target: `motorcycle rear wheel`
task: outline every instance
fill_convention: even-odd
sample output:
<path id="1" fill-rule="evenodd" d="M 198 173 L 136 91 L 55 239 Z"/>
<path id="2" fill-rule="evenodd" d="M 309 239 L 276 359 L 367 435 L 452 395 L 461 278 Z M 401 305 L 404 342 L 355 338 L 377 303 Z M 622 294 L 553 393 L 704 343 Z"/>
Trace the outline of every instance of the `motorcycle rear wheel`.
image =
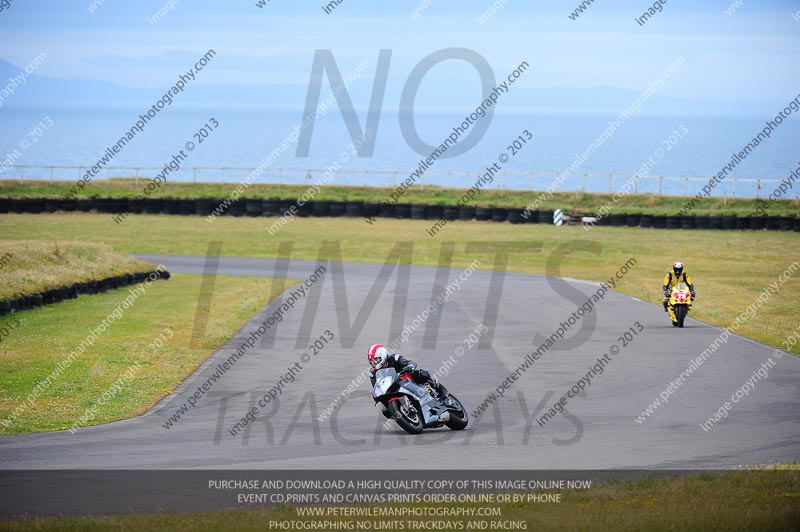
<path id="1" fill-rule="evenodd" d="M 463 406 L 463 405 L 454 395 L 450 394 L 449 396 L 457 410 L 452 409 L 448 409 L 451 418 L 444 424 L 452 430 L 463 430 L 467 426 L 469 419 L 467 412 Z"/>
<path id="2" fill-rule="evenodd" d="M 392 417 L 402 429 L 411 434 L 418 434 L 422 432 L 424 428 L 424 424 L 421 413 L 417 407 L 412 403 L 411 407 L 414 411 L 401 406 L 401 401 L 393 400 L 388 403 L 389 411 Z"/>

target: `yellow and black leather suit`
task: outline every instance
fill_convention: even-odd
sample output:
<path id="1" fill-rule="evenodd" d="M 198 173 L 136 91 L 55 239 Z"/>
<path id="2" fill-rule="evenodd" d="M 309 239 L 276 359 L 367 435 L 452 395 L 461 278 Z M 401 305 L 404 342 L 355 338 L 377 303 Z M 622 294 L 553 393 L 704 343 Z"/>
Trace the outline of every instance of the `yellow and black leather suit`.
<path id="1" fill-rule="evenodd" d="M 671 294 L 671 289 L 680 282 L 685 282 L 689 289 L 692 299 L 694 299 L 696 295 L 692 281 L 690 276 L 684 271 L 677 275 L 674 270 L 670 270 L 665 276 L 662 287 L 665 298 L 669 299 Z"/>

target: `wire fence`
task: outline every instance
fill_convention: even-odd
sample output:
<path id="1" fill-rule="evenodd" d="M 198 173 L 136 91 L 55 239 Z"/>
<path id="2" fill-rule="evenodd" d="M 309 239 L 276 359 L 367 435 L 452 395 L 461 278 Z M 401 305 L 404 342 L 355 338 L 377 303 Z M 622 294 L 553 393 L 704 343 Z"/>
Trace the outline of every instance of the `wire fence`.
<path id="1" fill-rule="evenodd" d="M 635 177 L 631 175 L 586 173 L 566 175 L 550 171 L 498 172 L 485 188 L 543 191 L 555 188 L 560 192 L 651 194 L 667 196 L 694 196 L 709 182 L 707 177 L 648 176 Z M 404 182 L 412 173 L 405 171 L 373 170 L 345 170 L 330 172 L 325 169 L 301 168 L 276 168 L 263 172 L 253 167 L 225 166 L 194 166 L 181 168 L 167 175 L 169 180 L 180 182 L 238 184 L 249 180 L 253 183 L 285 185 L 309 185 L 317 182 L 328 172 L 324 182 L 329 185 L 350 186 L 395 187 Z M 759 198 L 768 195 L 781 184 L 781 179 L 730 177 L 718 184 L 712 191 L 711 196 L 723 197 Z M 27 181 L 78 181 L 90 167 L 55 165 L 18 165 L 13 168 L 16 175 L 2 176 L 23 183 Z M 468 189 L 483 173 L 436 172 L 432 171 L 415 178 L 414 184 L 422 189 L 428 186 Z M 111 179 L 124 178 L 133 179 L 136 186 L 140 180 L 144 183 L 162 171 L 162 167 L 131 167 L 105 167 L 95 180 L 110 183 Z"/>

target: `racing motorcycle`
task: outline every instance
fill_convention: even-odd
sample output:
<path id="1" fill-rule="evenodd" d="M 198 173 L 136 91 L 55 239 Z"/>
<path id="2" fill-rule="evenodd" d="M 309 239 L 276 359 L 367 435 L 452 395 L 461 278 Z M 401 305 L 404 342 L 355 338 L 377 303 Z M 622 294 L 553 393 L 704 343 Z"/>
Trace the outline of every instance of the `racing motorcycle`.
<path id="1" fill-rule="evenodd" d="M 385 368 L 377 371 L 375 375 L 375 383 L 372 394 L 376 404 L 380 403 L 388 409 L 390 418 L 394 419 L 398 425 L 410 434 L 418 434 L 427 428 L 435 428 L 446 426 L 453 430 L 462 430 L 468 425 L 468 415 L 466 410 L 457 398 L 451 394 L 449 396 L 452 402 L 452 406 L 446 406 L 441 400 L 436 390 L 416 383 L 408 372 L 404 371 L 399 374 L 392 368 Z"/>
<path id="2" fill-rule="evenodd" d="M 670 317 L 672 321 L 673 326 L 681 328 L 684 327 L 684 320 L 692 305 L 691 295 L 687 283 L 681 282 L 673 286 L 667 308 Z"/>

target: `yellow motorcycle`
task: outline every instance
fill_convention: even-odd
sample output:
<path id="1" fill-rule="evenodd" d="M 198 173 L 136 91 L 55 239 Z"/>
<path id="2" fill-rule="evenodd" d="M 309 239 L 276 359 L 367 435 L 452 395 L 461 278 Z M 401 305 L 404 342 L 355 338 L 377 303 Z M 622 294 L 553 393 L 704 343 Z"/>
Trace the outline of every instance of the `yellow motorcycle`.
<path id="1" fill-rule="evenodd" d="M 690 291 L 686 283 L 680 281 L 672 289 L 667 308 L 670 317 L 672 321 L 673 326 L 682 328 L 687 314 L 692 306 L 692 300 Z"/>

